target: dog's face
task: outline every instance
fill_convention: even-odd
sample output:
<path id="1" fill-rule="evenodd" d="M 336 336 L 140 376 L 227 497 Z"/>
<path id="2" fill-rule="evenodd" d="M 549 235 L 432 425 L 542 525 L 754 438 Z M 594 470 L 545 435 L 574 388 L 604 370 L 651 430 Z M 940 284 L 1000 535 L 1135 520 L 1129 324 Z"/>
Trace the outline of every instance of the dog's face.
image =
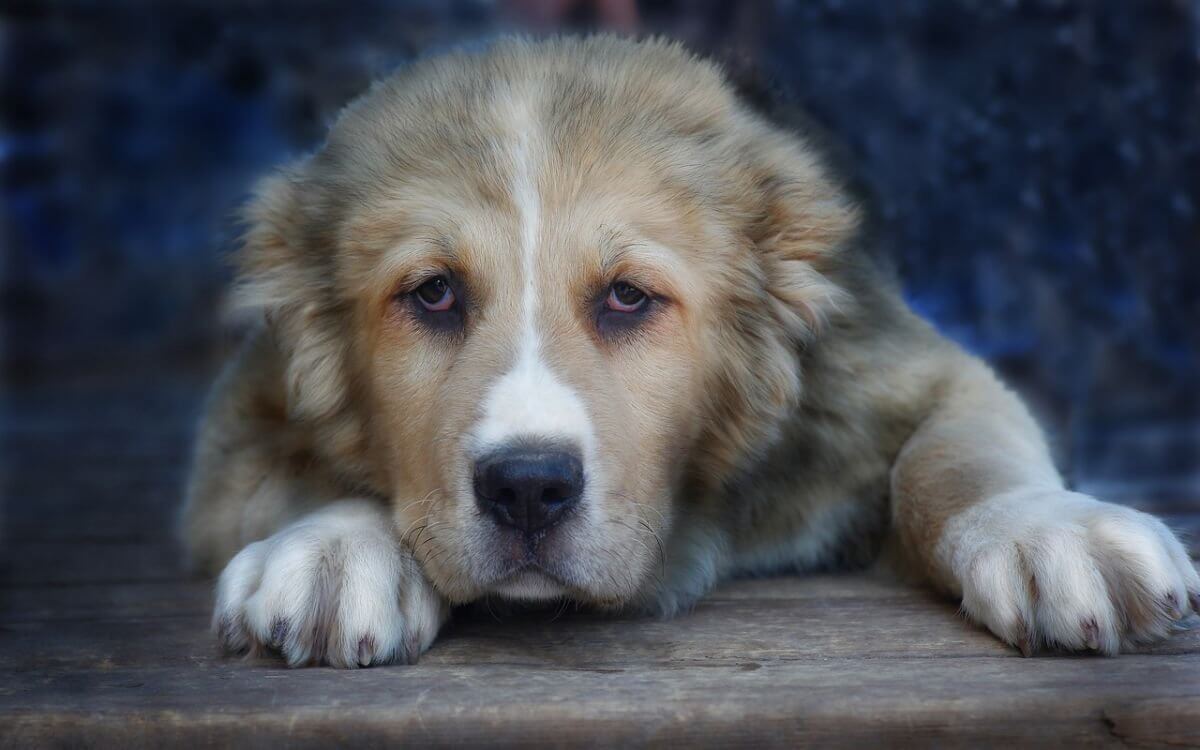
<path id="1" fill-rule="evenodd" d="M 519 600 L 565 596 L 600 604 L 627 603 L 656 578 L 664 542 L 677 518 L 765 445 L 801 387 L 795 348 L 812 332 L 835 291 L 819 270 L 852 225 L 852 215 L 802 147 L 743 110 L 714 70 L 670 46 L 600 39 L 535 45 L 510 41 L 483 54 L 436 59 L 376 88 L 342 115 L 323 150 L 262 191 L 244 257 L 246 286 L 269 313 L 288 363 L 290 408 L 296 420 L 311 423 L 321 449 L 394 499 L 398 529 L 439 591 L 463 602 L 489 592 Z"/>

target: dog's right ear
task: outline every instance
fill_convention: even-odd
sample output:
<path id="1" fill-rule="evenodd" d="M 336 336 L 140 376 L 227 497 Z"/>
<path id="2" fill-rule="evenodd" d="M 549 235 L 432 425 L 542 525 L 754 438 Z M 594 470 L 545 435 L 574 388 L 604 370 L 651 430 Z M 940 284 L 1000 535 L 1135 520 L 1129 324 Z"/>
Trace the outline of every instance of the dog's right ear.
<path id="1" fill-rule="evenodd" d="M 238 277 L 234 293 L 237 307 L 261 312 L 285 360 L 288 412 L 293 419 L 319 423 L 344 422 L 349 384 L 347 374 L 349 337 L 344 334 L 344 306 L 335 295 L 335 250 L 317 228 L 322 226 L 311 191 L 306 189 L 308 162 L 303 161 L 260 181 L 244 214 L 246 229 L 236 259 Z"/>
<path id="2" fill-rule="evenodd" d="M 244 230 L 236 256 L 237 281 L 234 291 L 237 309 L 261 311 L 271 318 L 281 308 L 295 301 L 296 275 L 301 271 L 298 254 L 303 253 L 303 228 L 305 221 L 303 208 L 300 203 L 305 163 L 301 162 L 263 178 L 254 187 L 252 197 L 242 211 L 241 218 Z"/>

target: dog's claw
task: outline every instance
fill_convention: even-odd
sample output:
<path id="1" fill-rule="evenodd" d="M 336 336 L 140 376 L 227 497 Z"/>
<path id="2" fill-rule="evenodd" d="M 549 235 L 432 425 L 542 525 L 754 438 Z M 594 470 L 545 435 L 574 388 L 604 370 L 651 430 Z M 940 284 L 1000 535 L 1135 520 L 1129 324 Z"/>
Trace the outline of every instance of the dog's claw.
<path id="1" fill-rule="evenodd" d="M 288 625 L 286 620 L 282 618 L 278 618 L 272 624 L 270 635 L 270 647 L 278 649 L 282 646 L 288 635 Z"/>
<path id="2" fill-rule="evenodd" d="M 1020 620 L 1018 627 L 1018 634 L 1016 646 L 1024 657 L 1031 657 L 1034 653 L 1034 644 L 1030 628 L 1024 620 Z"/>
<path id="3" fill-rule="evenodd" d="M 375 654 L 376 646 L 374 637 L 370 635 L 365 635 L 359 639 L 357 649 L 357 663 L 361 666 L 369 666 L 372 662 Z"/>
<path id="4" fill-rule="evenodd" d="M 234 633 L 233 619 L 227 616 L 221 618 L 217 626 L 217 635 L 218 641 L 227 652 L 233 653 L 240 650 L 238 646 L 235 642 Z"/>
<path id="5" fill-rule="evenodd" d="M 1087 648 L 1094 651 L 1099 650 L 1099 628 L 1096 620 L 1093 618 L 1086 621 L 1082 625 Z"/>
<path id="6" fill-rule="evenodd" d="M 1179 601 L 1174 592 L 1168 592 L 1162 598 L 1162 608 L 1165 614 L 1173 620 L 1180 620 L 1183 616 L 1183 612 L 1179 605 Z"/>

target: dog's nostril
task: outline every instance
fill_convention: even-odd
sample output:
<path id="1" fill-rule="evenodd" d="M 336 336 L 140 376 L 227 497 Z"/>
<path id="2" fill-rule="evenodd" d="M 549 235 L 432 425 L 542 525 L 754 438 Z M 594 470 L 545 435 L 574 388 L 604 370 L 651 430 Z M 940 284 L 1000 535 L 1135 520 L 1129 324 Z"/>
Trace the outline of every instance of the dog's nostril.
<path id="1" fill-rule="evenodd" d="M 517 447 L 499 450 L 478 461 L 475 468 L 474 487 L 478 504 L 499 523 L 518 528 L 530 533 L 547 528 L 557 523 L 582 495 L 584 484 L 582 462 L 574 451 L 555 449 Z"/>

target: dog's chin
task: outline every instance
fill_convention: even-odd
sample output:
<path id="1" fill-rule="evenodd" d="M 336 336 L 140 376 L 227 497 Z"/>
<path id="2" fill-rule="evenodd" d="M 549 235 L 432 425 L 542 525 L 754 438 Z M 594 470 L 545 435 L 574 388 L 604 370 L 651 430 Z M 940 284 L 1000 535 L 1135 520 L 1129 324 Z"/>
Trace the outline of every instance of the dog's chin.
<path id="1" fill-rule="evenodd" d="M 566 598 L 578 603 L 604 607 L 617 606 L 633 592 L 639 582 L 629 575 L 629 569 L 618 572 L 581 564 L 579 558 L 590 559 L 603 555 L 604 550 L 592 546 L 581 549 L 572 547 L 573 536 L 570 528 L 558 528 L 532 541 L 505 528 L 493 527 L 487 538 L 486 551 L 476 569 L 485 572 L 486 577 L 478 583 L 480 594 L 490 594 L 507 601 L 536 603 Z M 616 586 L 617 582 L 629 584 L 628 591 Z"/>
<path id="2" fill-rule="evenodd" d="M 491 592 L 507 600 L 529 602 L 546 601 L 568 596 L 568 589 L 549 575 L 533 568 L 524 568 L 498 582 L 491 587 Z"/>

